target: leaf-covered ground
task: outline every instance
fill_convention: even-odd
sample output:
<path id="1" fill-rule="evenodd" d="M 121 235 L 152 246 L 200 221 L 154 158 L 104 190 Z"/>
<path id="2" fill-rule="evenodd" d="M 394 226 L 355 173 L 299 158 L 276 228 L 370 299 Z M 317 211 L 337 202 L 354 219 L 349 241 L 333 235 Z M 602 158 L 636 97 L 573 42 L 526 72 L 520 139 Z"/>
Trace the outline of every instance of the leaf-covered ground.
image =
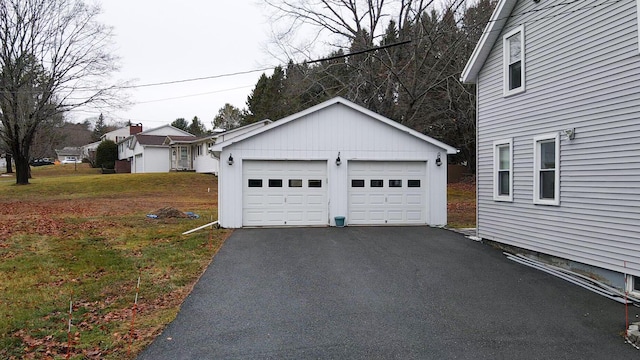
<path id="1" fill-rule="evenodd" d="M 476 188 L 475 181 L 468 179 L 468 180 L 448 185 L 448 227 L 455 228 L 472 228 L 476 226 Z"/>
<path id="2" fill-rule="evenodd" d="M 12 178 L 0 177 L 0 359 L 63 359 L 68 355 L 73 359 L 131 359 L 176 316 L 179 306 L 228 234 L 227 230 L 201 231 L 185 237 L 181 233 L 217 218 L 217 179 L 210 175 L 188 173 L 99 175 L 82 163 L 78 171 L 72 167 L 49 167 L 33 170 L 32 185 L 16 186 Z M 167 206 L 201 215 L 195 220 L 185 218 L 149 219 L 145 215 Z M 140 283 L 135 319 L 133 315 L 138 276 Z M 67 332 L 71 300 L 71 332 Z"/>

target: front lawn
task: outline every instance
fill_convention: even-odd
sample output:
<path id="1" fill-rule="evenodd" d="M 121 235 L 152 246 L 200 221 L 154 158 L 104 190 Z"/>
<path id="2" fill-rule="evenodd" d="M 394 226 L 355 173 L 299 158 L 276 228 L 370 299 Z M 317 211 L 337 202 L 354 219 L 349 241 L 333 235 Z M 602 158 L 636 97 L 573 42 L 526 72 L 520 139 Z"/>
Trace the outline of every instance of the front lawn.
<path id="1" fill-rule="evenodd" d="M 453 228 L 472 228 L 476 227 L 476 190 L 474 181 L 466 180 L 461 182 L 450 184 L 448 186 L 448 227 Z"/>
<path id="2" fill-rule="evenodd" d="M 217 219 L 217 179 L 210 175 L 189 173 L 137 174 L 98 175 L 84 163 L 33 168 L 31 185 L 16 186 L 13 178 L 0 177 L 0 359 L 65 358 L 68 348 L 69 301 L 73 300 L 71 336 L 71 359 L 117 359 L 132 358 L 158 334 L 176 315 L 180 305 L 230 231 L 214 229 L 211 243 L 208 229 L 183 237 L 183 232 Z M 146 215 L 164 207 L 170 207 L 199 214 L 199 219 L 178 218 L 150 219 Z M 133 323 L 133 308 L 138 277 L 140 284 L 136 317 Z"/>

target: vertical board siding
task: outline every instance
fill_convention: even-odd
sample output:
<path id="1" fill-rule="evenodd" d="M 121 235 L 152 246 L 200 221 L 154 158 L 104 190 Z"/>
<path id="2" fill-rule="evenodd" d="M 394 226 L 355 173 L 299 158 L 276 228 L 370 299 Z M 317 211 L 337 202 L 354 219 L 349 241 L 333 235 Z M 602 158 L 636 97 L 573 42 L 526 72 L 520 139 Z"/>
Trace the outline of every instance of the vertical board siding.
<path id="1" fill-rule="evenodd" d="M 328 163 L 327 172 L 329 203 L 329 218 L 333 225 L 333 216 L 345 216 L 348 212 L 348 165 L 350 161 L 421 161 L 427 164 L 425 184 L 429 184 L 426 190 L 426 225 L 445 226 L 447 219 L 446 203 L 446 185 L 447 181 L 446 150 L 434 145 L 342 104 L 338 103 L 268 130 L 228 146 L 221 152 L 220 181 L 219 203 L 221 226 L 234 228 L 242 226 L 242 160 L 320 160 Z M 440 151 L 444 164 L 439 167 L 435 166 L 434 161 Z M 225 162 L 231 152 L 236 162 L 231 167 Z M 336 166 L 334 162 L 340 151 L 342 166 Z"/>
<path id="2" fill-rule="evenodd" d="M 617 2 L 576 2 L 551 6 L 546 2 L 518 1 L 502 33 L 525 24 L 526 93 L 504 98 L 502 86 L 502 36 L 495 44 L 478 77 L 478 232 L 480 237 L 620 272 L 626 272 L 640 277 L 640 62 L 636 0 L 624 0 Z M 561 132 L 560 151 L 560 206 L 533 205 L 533 138 L 538 135 Z M 513 138 L 513 203 L 493 201 L 493 140 Z M 561 131 L 575 127 L 576 138 L 568 141 Z"/>

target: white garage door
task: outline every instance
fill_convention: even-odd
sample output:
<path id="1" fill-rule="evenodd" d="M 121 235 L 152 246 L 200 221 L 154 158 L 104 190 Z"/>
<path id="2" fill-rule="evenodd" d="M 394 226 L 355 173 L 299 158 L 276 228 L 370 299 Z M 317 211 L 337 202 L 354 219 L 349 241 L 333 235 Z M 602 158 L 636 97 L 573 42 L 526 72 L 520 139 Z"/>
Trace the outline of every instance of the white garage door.
<path id="1" fill-rule="evenodd" d="M 322 225 L 328 225 L 327 176 L 327 163 L 323 161 L 243 161 L 243 226 Z"/>
<path id="2" fill-rule="evenodd" d="M 348 203 L 349 213 L 347 220 L 348 224 L 426 224 L 426 162 L 378 162 L 350 161 L 348 173 L 349 199 Z"/>
<path id="3" fill-rule="evenodd" d="M 135 155 L 134 165 L 135 173 L 142 173 L 143 171 L 143 156 L 142 154 L 139 154 Z"/>

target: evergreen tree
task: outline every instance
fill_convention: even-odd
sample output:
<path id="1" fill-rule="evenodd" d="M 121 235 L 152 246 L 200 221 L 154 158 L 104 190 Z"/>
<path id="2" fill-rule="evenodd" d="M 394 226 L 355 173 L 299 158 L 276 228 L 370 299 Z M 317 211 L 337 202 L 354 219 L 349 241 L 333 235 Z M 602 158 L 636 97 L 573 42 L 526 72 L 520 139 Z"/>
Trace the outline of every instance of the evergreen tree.
<path id="1" fill-rule="evenodd" d="M 94 129 L 92 133 L 92 140 L 95 142 L 100 141 L 101 137 L 107 132 L 107 126 L 105 123 L 103 114 L 101 113 L 98 118 L 94 127 Z"/>
<path id="2" fill-rule="evenodd" d="M 199 118 L 195 115 L 191 122 L 186 131 L 196 136 L 202 136 L 206 134 L 206 129 L 204 125 L 199 119 Z"/>
<path id="3" fill-rule="evenodd" d="M 95 167 L 106 169 L 115 169 L 115 162 L 118 158 L 117 147 L 116 143 L 110 140 L 105 140 L 100 143 L 97 148 L 96 151 Z"/>
<path id="4" fill-rule="evenodd" d="M 172 122 L 171 125 L 172 126 L 185 131 L 188 131 L 189 125 L 187 121 L 183 118 L 178 118 Z"/>

